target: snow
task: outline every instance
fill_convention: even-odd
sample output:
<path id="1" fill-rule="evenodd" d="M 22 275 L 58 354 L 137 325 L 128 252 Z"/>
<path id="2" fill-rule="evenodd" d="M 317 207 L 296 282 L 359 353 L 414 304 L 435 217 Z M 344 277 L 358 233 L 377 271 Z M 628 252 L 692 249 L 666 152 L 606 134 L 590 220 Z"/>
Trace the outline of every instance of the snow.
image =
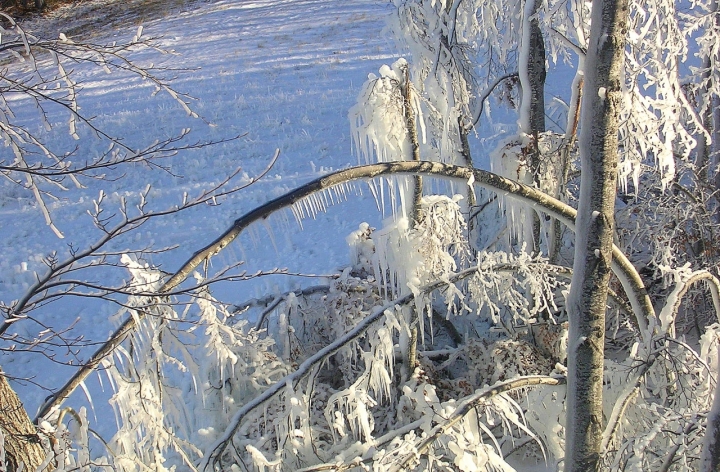
<path id="1" fill-rule="evenodd" d="M 122 198 L 130 210 L 140 202 L 142 192 L 149 188 L 148 203 L 155 209 L 171 207 L 215 184 L 241 165 L 240 179 L 249 179 L 267 165 L 277 147 L 282 152 L 269 176 L 236 195 L 220 198 L 214 206 L 207 205 L 148 224 L 129 238 L 121 239 L 112 249 L 129 252 L 151 245 L 158 248 L 179 247 L 172 251 L 154 254 L 147 262 L 173 272 L 196 250 L 211 241 L 243 213 L 329 171 L 357 163 L 351 151 L 347 114 L 369 72 L 392 60 L 390 40 L 378 34 L 383 28 L 389 5 L 375 0 L 350 2 L 269 0 L 258 2 L 223 0 L 194 6 L 138 26 L 130 22 L 117 28 L 100 31 L 94 42 L 127 41 L 140 34 L 155 38 L 170 54 L 144 50 L 131 57 L 140 64 L 187 70 L 173 73 L 175 89 L 194 97 L 187 106 L 201 118 L 193 118 L 171 95 L 154 92 L 150 85 L 118 74 L 109 75 L 102 69 L 76 65 L 71 76 L 82 86 L 77 98 L 82 113 L 95 117 L 95 124 L 131 145 L 148 144 L 190 128 L 189 142 L 215 140 L 246 134 L 243 138 L 203 149 L 181 153 L 170 161 L 172 174 L 139 166 L 123 168 L 124 178 L 112 181 L 82 181 L 87 188 L 58 192 L 61 200 L 49 202 L 55 223 L 66 239 L 61 242 L 46 225 L 32 198 L 4 180 L 0 185 L 0 237 L 7 247 L 0 262 L 0 299 L 7 302 L 20 297 L 34 281 L 34 272 L 44 273 L 44 258 L 54 250 L 63 255 L 69 247 L 84 248 L 100 236 L 87 214 L 102 190 L 107 213 L 114 213 Z M 327 198 L 343 201 L 342 209 L 330 208 L 321 197 L 301 202 L 292 209 L 303 225 L 302 230 L 281 215 L 265 229 L 256 228 L 256 242 L 246 238 L 212 261 L 216 269 L 241 260 L 247 273 L 278 267 L 313 276 L 331 273 L 348 262 L 345 236 L 377 212 L 371 194 L 359 188 L 346 187 L 330 192 Z M 47 396 L 47 389 L 56 390 L 76 369 L 55 364 L 39 355 L 0 354 L 0 365 L 9 375 L 28 380 L 13 382 L 31 416 Z M 69 334 L 83 335 L 88 342 L 103 341 L 115 327 L 108 319 L 117 306 L 84 299 L 58 301 L 43 321 L 52 326 L 65 327 L 76 321 Z M 308 277 L 275 276 L 248 281 L 229 291 L 219 288 L 219 295 L 233 304 L 307 283 Z M 66 114 L 50 109 L 51 132 L 39 131 L 62 150 L 76 145 L 73 134 L 80 135 L 83 155 L 90 155 L 99 148 L 82 124 L 68 128 Z M 38 115 L 32 104 L 11 97 L 18 120 L 32 120 Z M 87 382 L 95 400 L 106 396 L 93 376 Z M 73 361 L 73 354 L 59 350 L 56 360 Z M 46 24 L 30 22 L 24 28 L 47 28 Z M 128 277 L 125 268 L 113 275 L 115 280 Z M 95 348 L 91 345 L 77 356 L 83 359 Z M 76 29 L 71 21 L 66 31 Z"/>
<path id="2" fill-rule="evenodd" d="M 213 284 L 212 292 L 203 290 L 185 307 L 156 306 L 141 322 L 139 309 L 147 298 L 136 292 L 113 302 L 83 297 L 61 299 L 41 311 L 43 324 L 56 328 L 70 326 L 65 337 L 84 336 L 77 353 L 61 345 L 40 353 L 0 352 L 0 366 L 8 373 L 30 414 L 76 370 L 56 363 L 79 363 L 128 315 L 139 320 L 134 349 L 119 348 L 109 362 L 67 402 L 104 435 L 125 427 L 114 447 L 131 451 L 137 428 L 157 429 L 146 436 L 173 455 L 186 453 L 172 443 L 189 438 L 210 464 L 227 438 L 244 436 L 268 398 L 280 398 L 287 414 L 271 425 L 278 453 L 247 443 L 242 445 L 260 470 L 277 470 L 284 459 L 303 463 L 314 447 L 309 415 L 313 382 L 305 390 L 300 380 L 337 352 L 359 375 L 327 398 L 323 411 L 336 448 L 347 446 L 338 462 L 387 453 L 379 448 L 392 440 L 397 456 L 417 454 L 416 428 L 430 431 L 433 422 L 457 410 L 457 399 L 440 402 L 435 388 L 415 372 L 399 390 L 392 383 L 396 355 L 407 356 L 412 324 L 418 322 L 422 338 L 434 306 L 420 287 L 440 279 L 448 284 L 436 306 L 446 304 L 447 318 L 469 311 L 505 327 L 528 322 L 545 313 L 559 313 L 554 294 L 567 288 L 552 276 L 548 262 L 528 254 L 481 251 L 477 258 L 481 267 L 461 290 L 449 277 L 472 258 L 460 196 L 426 195 L 422 201 L 425 220 L 413 226 L 405 216 L 410 178 L 371 184 L 346 184 L 318 192 L 259 222 L 193 275 L 198 284 L 230 267 L 232 276 L 249 280 Z M 408 61 L 398 58 L 383 28 L 393 6 L 381 0 L 334 1 L 330 0 L 221 0 L 178 7 L 162 18 L 141 22 L 124 18 L 98 33 L 93 42 L 156 39 L 162 50 L 137 50 L 131 58 L 173 80 L 173 89 L 99 67 L 78 66 L 59 70 L 62 82 L 79 84 L 76 107 L 99 127 L 124 139 L 128 146 L 140 146 L 187 133 L 189 142 L 221 141 L 213 146 L 187 150 L 165 161 L 165 171 L 137 165 L 108 169 L 107 180 L 86 180 L 46 201 L 50 213 L 44 215 L 35 198 L 7 181 L 0 183 L 0 237 L 6 246 L 0 264 L 0 299 L 7 303 L 22 296 L 53 263 L 103 238 L 91 220 L 175 207 L 237 172 L 234 183 L 250 183 L 279 150 L 280 157 L 266 177 L 244 189 L 163 219 L 156 219 L 106 247 L 108 266 L 97 268 L 96 279 L 116 283 L 131 278 L 136 291 L 158 289 L 163 273 L 171 272 L 251 209 L 331 171 L 361 162 L 389 161 L 409 155 L 400 91 Z M 539 442 L 544 459 L 562 457 L 565 391 L 559 388 L 531 391 L 520 401 L 504 396 L 493 399 L 484 421 L 470 415 L 438 441 L 460 470 L 475 470 L 482 466 L 508 467 L 497 454 L 503 452 L 486 424 L 513 426 Z M 440 73 L 426 79 L 413 96 L 423 152 L 440 160 L 455 161 L 459 111 L 471 105 L 470 94 L 452 90 L 450 75 Z M 331 285 L 329 296 L 348 295 L 340 285 L 357 280 L 352 270 L 364 272 L 386 298 L 415 299 L 408 307 L 397 301 L 339 321 L 317 318 L 307 327 L 292 323 L 305 317 L 301 296 L 276 294 L 321 283 Z M 509 125 L 490 115 L 489 108 L 470 114 L 482 120 L 471 139 L 473 148 L 493 149 L 490 166 L 505 175 L 522 181 L 528 169 L 519 151 L 530 139 Z M 63 154 L 81 146 L 72 159 L 89 159 L 110 149 L 68 111 L 51 108 L 37 133 Z M 449 17 L 469 20 L 462 24 L 439 17 L 429 28 L 435 33 L 468 25 L 457 37 L 471 42 L 479 38 L 475 22 L 488 21 L 467 2 L 454 1 Z M 273 338 L 257 335 L 265 319 L 244 319 L 231 307 L 262 296 L 274 301 L 263 316 L 277 308 Z M 671 143 L 687 138 L 682 130 L 667 124 L 654 154 L 667 182 L 674 172 Z M 373 409 L 396 400 L 410 423 L 378 436 Z M 309 357 L 297 354 L 299 330 L 325 329 L 330 340 Z M 510 230 L 506 246 L 521 236 L 526 204 L 503 198 Z M 166 329 L 162 320 L 179 318 L 181 309 L 194 310 L 202 322 L 177 335 Z M 17 96 L 6 96 L 20 122 L 35 123 L 39 113 L 32 102 Z M 203 396 L 187 425 L 176 418 L 177 436 L 166 430 L 164 420 L 185 415 L 184 397 L 191 392 Z M 8 332 L 29 338 L 49 331 L 30 320 L 18 320 Z M 127 382 L 121 369 L 138 363 L 138 371 L 159 373 L 158 378 Z M 88 28 L 66 19 L 65 29 L 52 32 L 66 43 Z M 44 22 L 28 22 L 24 28 L 45 33 L 61 23 L 62 12 Z M 608 388 L 619 389 L 629 364 L 608 371 Z M 162 471 L 164 462 L 151 448 L 141 461 Z M 709 396 L 710 376 L 694 373 L 704 397 Z M 175 372 L 191 371 L 193 384 L 173 383 Z M 640 424 L 635 449 L 654 439 Z M 632 413 L 650 419 L 655 404 L 645 403 Z M 703 359 L 718 351 L 710 336 L 703 343 Z M 452 364 L 468 346 L 429 352 L 450 354 Z M 675 321 L 670 308 L 659 316 L 664 331 Z M 424 48 L 411 51 L 415 73 L 428 65 L 417 60 Z M 623 175 L 639 178 L 639 167 L 628 164 Z M 551 43 L 552 61 L 563 55 L 562 46 Z M 627 362 L 647 354 L 638 343 Z M 510 40 L 510 26 L 490 46 Z M 566 108 L 570 121 L 578 104 L 572 98 Z M 53 67 L 52 59 L 39 58 L 42 71 Z M 569 79 L 561 71 L 548 89 Z M 677 120 L 676 109 L 667 106 L 667 121 Z M 581 24 L 577 26 L 577 44 L 585 45 Z M 644 335 L 650 336 L 645 320 L 638 320 Z M 525 3 L 526 19 L 532 13 L 533 2 Z M 573 82 L 579 87 L 584 71 L 578 71 Z M 519 113 L 522 121 L 529 103 L 523 102 Z M 281 274 L 253 276 L 276 268 Z M 142 255 L 147 246 L 164 250 Z M 496 443 L 476 446 L 486 436 Z M 365 347 L 352 344 L 365 334 Z M 658 384 L 668 379 L 651 371 Z M 156 420 L 145 425 L 135 415 Z M 630 280 L 619 275 L 628 293 Z M 672 292 L 669 307 L 681 296 Z M 586 338 L 572 341 L 571 351 Z M 197 362 L 197 351 L 209 360 Z M 662 76 L 665 86 L 675 78 Z M 639 313 L 640 301 L 630 298 Z"/>

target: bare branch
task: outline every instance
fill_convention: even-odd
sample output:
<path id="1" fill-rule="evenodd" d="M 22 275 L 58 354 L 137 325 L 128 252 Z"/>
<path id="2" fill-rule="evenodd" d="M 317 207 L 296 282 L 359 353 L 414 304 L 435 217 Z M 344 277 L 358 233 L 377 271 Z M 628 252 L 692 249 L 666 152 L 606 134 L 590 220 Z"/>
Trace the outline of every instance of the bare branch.
<path id="1" fill-rule="evenodd" d="M 49 227 L 59 238 L 63 238 L 62 232 L 56 227 L 46 203 L 48 198 L 56 198 L 52 191 L 66 189 L 64 183 L 66 179 L 79 188 L 84 187 L 79 178 L 109 179 L 103 172 L 123 164 L 140 162 L 172 174 L 169 166 L 158 163 L 162 159 L 170 157 L 181 151 L 229 141 L 238 138 L 222 139 L 216 142 L 177 144 L 190 132 L 186 128 L 174 136 L 137 149 L 129 145 L 122 139 L 96 125 L 94 118 L 79 111 L 78 96 L 81 85 L 74 80 L 71 64 L 91 64 L 108 72 L 121 72 L 139 78 L 155 87 L 156 92 L 166 92 L 190 117 L 199 118 L 188 106 L 192 98 L 175 90 L 170 84 L 175 77 L 167 75 L 180 70 L 161 67 L 138 65 L 129 56 L 141 49 L 153 49 L 163 54 L 170 53 L 156 45 L 157 38 L 142 37 L 141 30 L 130 42 L 99 44 L 72 41 L 63 35 L 54 40 L 43 40 L 25 32 L 9 15 L 2 13 L 2 18 L 11 25 L 3 30 L 0 47 L 0 56 L 9 61 L 29 62 L 29 72 L 24 69 L 5 69 L 0 72 L 0 140 L 12 150 L 14 161 L 0 160 L 0 175 L 32 194 Z M 51 109 L 59 109 L 68 114 L 67 128 L 73 138 L 78 139 L 81 125 L 110 146 L 106 152 L 91 158 L 71 160 L 81 148 L 76 147 L 72 152 L 59 152 L 28 127 L 17 122 L 10 104 L 1 97 L 7 94 L 18 94 L 32 101 L 43 125 L 49 130 L 53 127 L 48 119 Z M 54 63 L 55 71 L 47 73 L 38 66 L 36 56 L 44 58 L 49 57 Z"/>
<path id="2" fill-rule="evenodd" d="M 48 273 L 32 287 L 28 293 L 13 309 L 13 315 L 18 316 L 22 311 L 19 307 L 25 306 L 33 296 L 37 296 L 43 289 L 43 285 L 60 275 L 62 270 L 71 267 L 74 262 L 92 254 L 113 238 L 142 224 L 151 218 L 170 214 L 208 202 L 217 197 L 229 194 L 248 187 L 266 175 L 277 161 L 280 151 L 276 150 L 275 154 L 268 165 L 259 175 L 240 185 L 229 189 L 223 189 L 226 185 L 239 171 L 235 172 L 214 187 L 203 191 L 198 197 L 188 201 L 184 201 L 181 206 L 157 212 L 143 213 L 134 218 L 127 218 L 126 214 L 123 221 L 107 233 L 96 243 L 84 251 L 80 251 L 61 264 L 49 268 Z M 46 415 L 50 410 L 64 401 L 84 380 L 99 364 L 101 360 L 113 351 L 135 327 L 136 322 L 144 316 L 144 312 L 139 311 L 137 319 L 131 316 L 121 325 L 101 347 L 60 390 L 53 395 L 41 408 L 36 418 L 40 418 Z M 169 296 L 177 284 L 170 286 L 166 283 L 159 290 L 157 295 Z M 6 330 L 9 325 L 6 320 L 5 324 L 0 327 L 0 336 Z"/>

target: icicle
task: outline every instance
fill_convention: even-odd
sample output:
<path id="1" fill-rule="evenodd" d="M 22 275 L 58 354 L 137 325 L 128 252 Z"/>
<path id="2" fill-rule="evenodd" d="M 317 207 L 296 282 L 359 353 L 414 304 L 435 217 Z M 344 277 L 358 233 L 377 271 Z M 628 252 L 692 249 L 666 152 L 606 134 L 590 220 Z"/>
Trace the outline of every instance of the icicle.
<path id="1" fill-rule="evenodd" d="M 322 198 L 322 202 L 325 209 L 326 209 L 334 205 L 334 203 L 332 200 L 331 193 L 329 189 L 322 189 L 320 193 L 320 197 Z"/>
<path id="2" fill-rule="evenodd" d="M 347 201 L 348 200 L 347 187 L 344 183 L 341 188 L 341 194 L 343 201 Z"/>
<path id="3" fill-rule="evenodd" d="M 309 217 L 308 218 L 312 217 L 314 220 L 315 216 L 314 213 L 309 203 L 307 198 L 302 198 L 301 202 L 303 206 L 304 214 L 305 214 Z"/>
<path id="4" fill-rule="evenodd" d="M 296 201 L 296 203 L 291 204 L 291 207 L 290 207 L 296 222 L 302 230 L 303 229 L 303 225 L 302 221 L 303 219 L 300 207 L 298 206 Z"/>
<path id="5" fill-rule="evenodd" d="M 316 200 L 314 195 L 310 195 L 306 200 L 307 205 L 309 209 L 309 211 L 313 219 L 315 220 L 318 214 L 316 206 L 315 207 Z"/>
<path id="6" fill-rule="evenodd" d="M 274 233 L 270 224 L 268 220 L 266 219 L 262 219 L 262 224 L 266 230 L 269 238 L 274 249 L 277 254 L 278 250 L 275 240 Z"/>
<path id="7" fill-rule="evenodd" d="M 317 194 L 313 194 L 309 196 L 309 202 L 313 210 L 314 219 L 319 213 L 323 212 L 322 211 L 322 203 L 320 199 Z"/>
<path id="8" fill-rule="evenodd" d="M 245 251 L 245 246 L 240 242 L 236 242 L 236 243 L 232 245 L 233 250 L 235 249 L 239 250 L 240 253 L 242 257 L 240 258 L 236 258 L 236 260 L 246 260 L 248 259 L 246 249 Z"/>
<path id="9" fill-rule="evenodd" d="M 382 183 L 386 180 L 382 179 L 384 180 L 379 184 L 380 192 L 380 205 L 382 209 L 382 216 L 384 217 L 386 216 L 385 209 L 386 208 L 385 203 L 385 185 Z"/>
<path id="10" fill-rule="evenodd" d="M 248 229 L 247 233 L 252 243 L 255 248 L 259 247 L 261 244 L 262 239 L 260 237 L 258 233 L 257 227 L 253 226 L 252 224 Z"/>
<path id="11" fill-rule="evenodd" d="M 369 181 L 368 184 L 370 191 L 371 194 L 376 204 L 376 208 L 377 208 L 379 212 L 382 212 L 382 208 L 380 204 L 379 194 L 378 190 L 378 186 L 377 182 L 373 181 Z"/>
<path id="12" fill-rule="evenodd" d="M 324 191 L 321 192 L 314 195 L 320 212 L 325 213 L 327 212 L 327 207 L 326 203 L 324 199 Z"/>
<path id="13" fill-rule="evenodd" d="M 335 197 L 339 203 L 340 202 L 343 201 L 341 184 L 337 186 L 333 187 L 333 190 Z"/>

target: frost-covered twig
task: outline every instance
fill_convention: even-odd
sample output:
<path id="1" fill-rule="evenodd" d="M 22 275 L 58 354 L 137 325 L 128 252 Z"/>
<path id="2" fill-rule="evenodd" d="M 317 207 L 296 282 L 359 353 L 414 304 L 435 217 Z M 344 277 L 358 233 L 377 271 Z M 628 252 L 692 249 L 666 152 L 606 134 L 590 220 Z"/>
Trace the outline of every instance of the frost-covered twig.
<path id="1" fill-rule="evenodd" d="M 412 302 L 415 298 L 414 294 L 410 293 L 376 309 L 361 321 L 352 329 L 336 340 L 305 360 L 295 371 L 280 380 L 238 410 L 229 423 L 228 427 L 224 432 L 208 450 L 197 470 L 210 470 L 218 461 L 232 440 L 233 436 L 239 428 L 244 418 L 252 411 L 284 389 L 286 385 L 296 383 L 314 368 L 353 340 L 363 335 L 370 326 L 384 316 L 386 311 Z M 422 288 L 419 293 L 429 293 L 449 283 L 453 283 L 470 276 L 477 271 L 477 266 L 458 273 L 446 281 L 437 281 Z"/>
<path id="2" fill-rule="evenodd" d="M 712 407 L 708 415 L 707 423 L 702 455 L 701 472 L 717 472 L 720 468 L 720 381 L 716 386 Z M 720 357 L 720 346 L 718 349 L 718 357 Z M 717 367 L 720 369 L 720 365 Z"/>
<path id="3" fill-rule="evenodd" d="M 422 426 L 427 420 L 422 418 L 409 424 L 399 427 L 380 437 L 368 440 L 368 446 L 377 450 L 394 439 L 402 436 Z M 369 464 L 373 462 L 373 458 L 362 459 L 358 458 L 350 462 L 338 463 L 333 463 L 319 464 L 301 469 L 295 472 L 313 472 L 328 471 L 341 472 L 358 466 L 361 464 Z"/>
<path id="4" fill-rule="evenodd" d="M 453 412 L 444 421 L 433 428 L 414 448 L 414 453 L 406 456 L 394 464 L 392 471 L 399 471 L 406 470 L 413 461 L 418 459 L 440 436 L 446 433 L 469 413 L 484 401 L 495 396 L 521 388 L 525 388 L 540 385 L 547 385 L 551 386 L 565 384 L 565 377 L 537 376 L 526 376 L 498 383 L 493 386 L 479 390 L 474 394 L 464 399 Z"/>
<path id="5" fill-rule="evenodd" d="M 652 361 L 648 360 L 639 370 L 634 377 L 634 382 L 628 384 L 628 386 L 621 396 L 619 400 L 615 402 L 612 412 L 604 431 L 601 446 L 601 450 L 603 454 L 608 454 L 608 449 L 614 441 L 619 429 L 624 414 L 630 404 L 639 392 L 644 376 L 652 365 Z"/>
<path id="6" fill-rule="evenodd" d="M 676 444 L 668 451 L 664 461 L 658 472 L 668 472 L 671 468 L 675 461 L 675 457 L 680 449 L 686 446 L 681 441 Z M 699 418 L 695 418 L 695 421 L 689 422 L 685 427 L 683 431 L 683 435 L 686 436 L 698 428 L 698 424 Z"/>

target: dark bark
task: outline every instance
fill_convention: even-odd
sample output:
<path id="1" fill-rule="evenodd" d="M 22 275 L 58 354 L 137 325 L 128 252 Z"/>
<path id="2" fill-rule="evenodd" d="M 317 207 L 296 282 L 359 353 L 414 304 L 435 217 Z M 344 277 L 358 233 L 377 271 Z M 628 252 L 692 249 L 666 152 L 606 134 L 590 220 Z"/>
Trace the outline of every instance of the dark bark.
<path id="1" fill-rule="evenodd" d="M 528 75 L 530 82 L 530 115 L 529 120 L 531 134 L 536 138 L 535 142 L 537 143 L 537 134 L 542 133 L 546 131 L 545 119 L 544 88 L 546 80 L 546 55 L 543 36 L 537 18 L 533 17 L 530 21 L 530 36 L 529 40 L 530 52 L 527 65 Z"/>
<path id="2" fill-rule="evenodd" d="M 533 184 L 540 189 L 540 169 L 542 157 L 539 146 L 540 135 L 545 132 L 545 116 L 544 89 L 546 78 L 546 71 L 545 67 L 546 55 L 543 36 L 537 16 L 538 4 L 537 0 L 527 0 L 526 15 L 525 21 L 528 21 L 527 32 L 528 37 L 522 40 L 528 42 L 528 54 L 521 57 L 526 63 L 520 65 L 520 69 L 527 71 L 525 79 L 521 81 L 523 97 L 523 102 L 528 101 L 527 106 L 523 106 L 523 112 L 529 114 L 521 120 L 528 120 L 523 125 L 523 131 L 533 137 L 526 153 L 527 167 Z M 532 213 L 532 241 L 525 241 L 529 244 L 532 243 L 531 252 L 536 253 L 540 248 L 540 219 L 538 213 L 528 208 Z"/>

